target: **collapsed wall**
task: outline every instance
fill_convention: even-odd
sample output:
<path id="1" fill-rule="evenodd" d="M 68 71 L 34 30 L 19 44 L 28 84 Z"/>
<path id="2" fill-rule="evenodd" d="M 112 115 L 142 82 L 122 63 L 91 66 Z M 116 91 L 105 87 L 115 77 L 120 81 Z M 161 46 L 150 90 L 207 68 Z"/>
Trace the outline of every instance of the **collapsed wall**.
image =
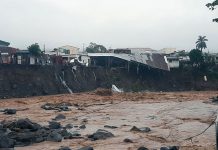
<path id="1" fill-rule="evenodd" d="M 177 91 L 200 90 L 218 90 L 218 78 L 208 76 L 208 80 L 206 83 L 203 79 L 203 74 L 199 74 L 195 77 L 192 72 L 188 71 L 180 70 L 173 70 L 170 72 L 163 71 L 150 69 L 145 67 L 140 69 L 139 75 L 133 67 L 129 72 L 123 68 L 114 68 L 92 67 L 78 67 L 75 69 L 69 66 L 33 66 L 11 65 L 0 65 L 0 98 L 25 97 L 43 95 L 59 94 L 64 93 L 70 93 L 66 86 L 73 92 L 82 92 L 95 90 L 95 89 L 100 87 L 105 88 L 111 88 L 112 84 L 114 84 L 125 91 L 135 91 L 133 92 L 142 91 Z M 65 83 L 66 85 L 62 84 Z"/>

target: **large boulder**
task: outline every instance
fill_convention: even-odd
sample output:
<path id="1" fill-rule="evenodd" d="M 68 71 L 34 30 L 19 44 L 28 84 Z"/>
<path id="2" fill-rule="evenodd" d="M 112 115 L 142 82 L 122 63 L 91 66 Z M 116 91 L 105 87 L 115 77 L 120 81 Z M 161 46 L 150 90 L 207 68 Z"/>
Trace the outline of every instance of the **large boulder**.
<path id="1" fill-rule="evenodd" d="M 41 128 L 41 126 L 39 124 L 31 122 L 30 120 L 26 118 L 27 119 L 20 119 L 16 121 L 8 121 L 10 122 L 4 121 L 2 123 L 4 128 L 8 128 L 13 131 L 21 129 L 27 129 L 33 131 L 35 131 Z"/>

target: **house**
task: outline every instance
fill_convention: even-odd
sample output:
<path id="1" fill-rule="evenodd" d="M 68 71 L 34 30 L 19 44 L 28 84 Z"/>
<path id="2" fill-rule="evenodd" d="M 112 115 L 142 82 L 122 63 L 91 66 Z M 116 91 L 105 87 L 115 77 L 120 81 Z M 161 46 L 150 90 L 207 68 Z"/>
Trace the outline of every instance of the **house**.
<path id="1" fill-rule="evenodd" d="M 168 64 L 170 68 L 179 68 L 180 64 L 180 62 L 179 57 L 173 56 L 168 56 L 167 58 Z"/>
<path id="2" fill-rule="evenodd" d="M 14 59 L 16 63 L 16 64 L 23 65 L 33 65 L 42 64 L 42 62 L 40 58 L 32 55 L 28 50 L 20 50 L 16 52 L 14 58 Z"/>
<path id="3" fill-rule="evenodd" d="M 0 40 L 0 47 L 8 47 L 10 44 L 11 43 Z"/>
<path id="4" fill-rule="evenodd" d="M 16 48 L 8 47 L 10 44 L 9 42 L 1 41 L 0 39 L 0 64 L 9 64 L 14 63 L 13 60 L 14 54 L 15 54 L 17 50 Z"/>
<path id="5" fill-rule="evenodd" d="M 77 55 L 79 51 L 79 48 L 73 46 L 67 45 L 65 46 L 63 46 L 56 49 L 57 53 L 57 55 Z"/>
<path id="6" fill-rule="evenodd" d="M 130 63 L 131 64 L 137 64 L 137 74 L 139 69 L 139 66 L 145 66 L 149 68 L 151 68 L 168 71 L 170 70 L 166 57 L 161 54 L 157 53 L 154 53 L 148 52 L 146 53 L 127 54 L 125 53 L 88 53 L 88 55 L 91 59 L 91 65 L 98 66 L 98 65 L 108 67 L 115 65 L 117 67 L 125 67 L 129 70 Z"/>
<path id="7" fill-rule="evenodd" d="M 159 51 L 159 52 L 167 55 L 171 54 L 176 52 L 178 50 L 175 48 L 164 48 Z"/>

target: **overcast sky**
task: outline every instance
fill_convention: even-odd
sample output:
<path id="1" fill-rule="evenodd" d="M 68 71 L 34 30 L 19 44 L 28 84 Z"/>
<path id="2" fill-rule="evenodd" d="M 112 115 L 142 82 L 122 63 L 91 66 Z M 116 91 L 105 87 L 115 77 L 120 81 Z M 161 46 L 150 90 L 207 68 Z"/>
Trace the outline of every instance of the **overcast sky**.
<path id="1" fill-rule="evenodd" d="M 212 0 L 0 0 L 0 12 L 1 16 L 0 27 L 0 39 L 10 42 L 12 46 L 24 49 L 31 44 L 37 42 L 41 45 L 46 44 L 46 50 L 65 45 L 73 45 L 81 48 L 84 42 L 86 47 L 91 42 L 95 42 L 104 45 L 108 48 L 141 47 L 149 47 L 157 50 L 166 47 L 174 47 L 178 49 L 184 49 L 189 50 L 195 47 L 195 43 L 199 35 L 205 35 L 209 40 L 208 45 L 208 49 L 218 52 L 218 23 L 213 23 L 212 19 L 218 16 L 218 10 L 213 12 L 208 10 L 204 5 Z"/>

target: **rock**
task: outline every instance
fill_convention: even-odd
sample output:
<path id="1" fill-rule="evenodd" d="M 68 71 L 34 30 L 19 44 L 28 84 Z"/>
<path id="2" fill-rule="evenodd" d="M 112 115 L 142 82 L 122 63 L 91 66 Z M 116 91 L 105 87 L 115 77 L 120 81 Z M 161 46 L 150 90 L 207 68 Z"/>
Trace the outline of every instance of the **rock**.
<path id="1" fill-rule="evenodd" d="M 18 110 L 14 109 L 5 109 L 4 112 L 4 114 L 13 115 L 11 114 L 16 114 L 16 111 Z"/>
<path id="2" fill-rule="evenodd" d="M 70 108 L 68 107 L 73 105 L 69 103 L 61 103 L 55 104 L 47 103 L 43 105 L 42 104 L 41 108 L 47 110 L 54 110 L 65 111 L 69 111 L 72 109 L 68 109 Z"/>
<path id="3" fill-rule="evenodd" d="M 59 150 L 71 150 L 71 148 L 67 147 L 63 147 L 59 148 Z"/>
<path id="4" fill-rule="evenodd" d="M 114 135 L 112 133 L 105 130 L 102 130 L 101 129 L 97 130 L 94 134 L 88 136 L 88 138 L 92 139 L 93 140 L 104 140 L 108 138 L 114 137 Z"/>
<path id="5" fill-rule="evenodd" d="M 41 128 L 41 126 L 39 124 L 31 122 L 29 119 L 20 119 L 16 121 L 11 121 L 7 122 L 3 121 L 2 123 L 4 127 L 4 128 L 8 128 L 13 131 L 19 129 L 28 129 L 32 131 L 35 131 Z"/>
<path id="6" fill-rule="evenodd" d="M 128 143 L 133 143 L 133 141 L 127 138 L 123 140 L 123 142 Z"/>
<path id="7" fill-rule="evenodd" d="M 130 139 L 127 138 L 123 140 L 125 141 L 123 142 L 128 143 L 132 143 L 134 142 Z"/>
<path id="8" fill-rule="evenodd" d="M 61 137 L 64 137 L 64 139 L 73 139 L 73 138 L 81 136 L 81 134 L 77 131 L 69 131 L 65 129 L 63 131 L 62 129 L 59 133 L 63 136 Z"/>
<path id="9" fill-rule="evenodd" d="M 54 131 L 55 132 L 52 132 L 48 135 L 47 140 L 47 141 L 60 142 L 62 141 L 62 136 L 58 133 Z"/>
<path id="10" fill-rule="evenodd" d="M 73 127 L 73 125 L 72 124 L 68 124 L 64 127 L 67 129 L 72 129 Z"/>
<path id="11" fill-rule="evenodd" d="M 50 131 L 48 131 L 44 129 L 40 129 L 36 131 L 32 132 L 33 131 L 29 131 L 25 129 L 23 130 L 22 130 L 18 132 L 13 131 L 8 134 L 8 137 L 16 141 L 15 145 L 18 146 L 25 146 L 30 145 L 34 143 L 38 143 L 42 142 L 46 140 L 48 135 L 50 134 Z"/>
<path id="12" fill-rule="evenodd" d="M 82 125 L 78 128 L 83 129 L 87 128 L 86 127 L 85 125 Z"/>
<path id="13" fill-rule="evenodd" d="M 179 150 L 179 146 L 170 146 L 168 147 L 161 147 L 160 150 Z"/>
<path id="14" fill-rule="evenodd" d="M 138 128 L 135 126 L 133 126 L 130 131 L 137 132 L 139 132 L 146 133 L 151 131 L 151 129 L 147 127 L 139 128 Z"/>
<path id="15" fill-rule="evenodd" d="M 14 140 L 9 138 L 5 135 L 4 134 L 0 134 L 0 149 L 7 148 L 14 148 L 15 142 Z"/>
<path id="16" fill-rule="evenodd" d="M 59 121 L 58 120 L 66 119 L 66 116 L 62 114 L 58 114 L 53 120 Z"/>
<path id="17" fill-rule="evenodd" d="M 58 129 L 62 128 L 61 124 L 57 122 L 53 121 L 52 121 L 50 122 L 49 123 L 49 128 L 52 129 Z"/>
<path id="18" fill-rule="evenodd" d="M 106 125 L 103 127 L 113 129 L 115 129 L 119 127 Z"/>
<path id="19" fill-rule="evenodd" d="M 94 150 L 93 147 L 91 147 L 87 146 L 89 147 L 84 147 L 77 150 Z"/>
<path id="20" fill-rule="evenodd" d="M 145 147 L 141 147 L 136 150 L 149 150 L 149 149 Z"/>

